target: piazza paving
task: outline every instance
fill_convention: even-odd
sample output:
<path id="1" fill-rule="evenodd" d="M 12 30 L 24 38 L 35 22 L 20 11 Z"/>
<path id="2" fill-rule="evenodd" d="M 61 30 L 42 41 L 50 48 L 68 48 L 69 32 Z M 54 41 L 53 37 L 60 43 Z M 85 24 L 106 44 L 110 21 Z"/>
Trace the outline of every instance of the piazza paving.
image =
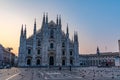
<path id="1" fill-rule="evenodd" d="M 72 68 L 72 71 L 69 70 L 69 68 L 66 68 L 61 70 L 54 68 L 49 68 L 51 69 L 47 68 L 18 68 L 4 69 L 0 69 L 0 80 L 120 80 L 120 68 L 115 67 L 109 68 L 105 68 L 89 67 L 80 67 L 78 68 Z"/>

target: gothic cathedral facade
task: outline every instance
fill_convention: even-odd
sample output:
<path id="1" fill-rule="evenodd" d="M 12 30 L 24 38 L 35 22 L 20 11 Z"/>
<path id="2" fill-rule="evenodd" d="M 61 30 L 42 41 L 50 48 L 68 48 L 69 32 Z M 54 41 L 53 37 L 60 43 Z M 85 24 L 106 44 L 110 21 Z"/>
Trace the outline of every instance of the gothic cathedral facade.
<path id="1" fill-rule="evenodd" d="M 71 40 L 69 37 L 69 29 L 67 24 L 66 33 L 62 31 L 61 17 L 59 15 L 59 17 L 57 16 L 56 22 L 52 21 L 48 22 L 48 16 L 47 14 L 45 15 L 44 13 L 43 18 L 41 29 L 37 30 L 36 29 L 36 19 L 34 23 L 33 35 L 27 38 L 26 35 L 27 35 L 26 30 L 26 25 L 24 31 L 23 29 L 23 25 L 22 25 L 20 37 L 19 53 L 18 56 L 18 65 L 19 67 L 23 67 L 32 66 L 30 67 L 39 66 L 72 66 L 78 66 L 79 64 L 79 47 L 78 36 L 77 32 L 74 32 L 74 38 Z"/>

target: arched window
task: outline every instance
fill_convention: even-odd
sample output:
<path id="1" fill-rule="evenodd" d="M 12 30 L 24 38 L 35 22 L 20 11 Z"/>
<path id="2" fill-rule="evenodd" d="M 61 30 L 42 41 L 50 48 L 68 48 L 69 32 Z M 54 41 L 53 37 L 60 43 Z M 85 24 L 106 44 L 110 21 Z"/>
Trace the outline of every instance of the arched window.
<path id="1" fill-rule="evenodd" d="M 62 63 L 63 67 L 65 64 L 65 60 L 63 58 Z"/>
<path id="2" fill-rule="evenodd" d="M 54 38 L 54 33 L 53 29 L 51 29 L 50 34 L 50 38 Z"/>
<path id="3" fill-rule="evenodd" d="M 40 54 L 40 50 L 37 50 L 37 54 Z"/>
<path id="4" fill-rule="evenodd" d="M 40 65 L 40 59 L 37 59 L 36 61 L 36 65 Z"/>
<path id="5" fill-rule="evenodd" d="M 31 63 L 31 59 L 27 59 L 27 65 L 29 65 L 30 67 Z"/>
<path id="6" fill-rule="evenodd" d="M 28 49 L 28 54 L 31 54 L 31 49 Z"/>
<path id="7" fill-rule="evenodd" d="M 62 46 L 63 47 L 65 47 L 65 43 L 63 41 Z"/>
<path id="8" fill-rule="evenodd" d="M 54 44 L 52 43 L 50 43 L 50 48 L 54 48 Z"/>
<path id="9" fill-rule="evenodd" d="M 40 46 L 41 46 L 40 41 L 39 39 L 37 45 Z"/>
<path id="10" fill-rule="evenodd" d="M 70 53 L 71 57 L 73 54 L 73 52 L 71 50 Z"/>
<path id="11" fill-rule="evenodd" d="M 65 51 L 63 49 L 62 53 L 63 57 L 65 55 Z"/>

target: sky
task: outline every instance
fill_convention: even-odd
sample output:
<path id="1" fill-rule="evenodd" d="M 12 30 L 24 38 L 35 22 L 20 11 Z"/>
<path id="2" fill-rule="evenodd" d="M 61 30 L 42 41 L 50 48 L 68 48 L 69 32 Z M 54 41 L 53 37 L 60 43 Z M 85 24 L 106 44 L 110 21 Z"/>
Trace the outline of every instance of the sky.
<path id="1" fill-rule="evenodd" d="M 18 54 L 18 50 L 19 44 L 20 35 L 21 25 L 23 24 L 27 26 L 27 37 L 29 37 L 33 32 L 34 19 L 36 18 L 37 22 L 37 29 L 40 29 L 43 15 L 44 12 L 48 12 L 49 20 L 54 20 L 55 22 L 57 14 L 60 15 L 61 15 L 62 21 L 62 28 L 66 33 L 66 27 L 68 23 L 69 27 L 70 38 L 72 38 L 74 34 L 74 30 L 78 32 L 79 42 L 79 53 L 82 54 L 87 54 L 96 53 L 96 50 L 97 46 L 98 46 L 101 52 L 117 52 L 118 50 L 118 39 L 120 39 L 120 0 L 0 0 L 0 43 L 5 47 L 12 47 L 14 53 Z"/>

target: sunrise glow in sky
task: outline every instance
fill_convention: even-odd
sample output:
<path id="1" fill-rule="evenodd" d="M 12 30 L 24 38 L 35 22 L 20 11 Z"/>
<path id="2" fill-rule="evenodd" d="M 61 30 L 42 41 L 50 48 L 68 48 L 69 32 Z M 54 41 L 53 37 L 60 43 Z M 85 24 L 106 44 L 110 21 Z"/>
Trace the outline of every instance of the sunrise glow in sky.
<path id="1" fill-rule="evenodd" d="M 65 32 L 66 31 L 66 27 L 68 22 L 70 33 L 70 38 L 72 38 L 74 31 L 78 31 L 79 36 L 79 40 L 80 54 L 82 54 L 95 53 L 96 51 L 97 46 L 99 46 L 101 52 L 113 52 L 118 51 L 118 39 L 120 39 L 120 0 L 0 0 L 0 42 L 3 46 L 8 47 L 13 47 L 14 50 L 12 51 L 17 54 L 18 54 L 19 40 L 20 32 L 22 23 L 27 25 L 27 37 L 29 37 L 33 32 L 34 19 L 36 18 L 37 22 L 37 29 L 40 29 L 41 27 L 42 17 L 44 12 L 48 12 L 49 17 L 49 21 L 52 20 L 54 20 L 55 22 L 57 14 L 61 14 L 62 22 L 62 28 Z"/>

